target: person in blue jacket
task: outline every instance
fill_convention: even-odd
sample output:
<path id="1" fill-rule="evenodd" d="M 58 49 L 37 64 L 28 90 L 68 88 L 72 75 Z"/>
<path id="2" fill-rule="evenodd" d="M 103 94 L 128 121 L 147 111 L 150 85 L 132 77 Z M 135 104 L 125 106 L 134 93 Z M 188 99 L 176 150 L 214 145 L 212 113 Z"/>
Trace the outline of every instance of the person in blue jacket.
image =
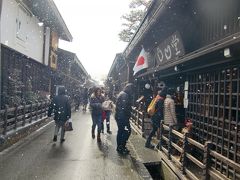
<path id="1" fill-rule="evenodd" d="M 97 132 L 97 140 L 100 144 L 101 140 L 101 138 L 100 136 L 102 128 L 102 104 L 104 100 L 104 99 L 101 94 L 101 90 L 100 88 L 96 88 L 90 98 L 91 115 L 92 117 L 92 137 L 94 140 L 95 136 L 95 130 L 96 126 L 98 127 Z"/>

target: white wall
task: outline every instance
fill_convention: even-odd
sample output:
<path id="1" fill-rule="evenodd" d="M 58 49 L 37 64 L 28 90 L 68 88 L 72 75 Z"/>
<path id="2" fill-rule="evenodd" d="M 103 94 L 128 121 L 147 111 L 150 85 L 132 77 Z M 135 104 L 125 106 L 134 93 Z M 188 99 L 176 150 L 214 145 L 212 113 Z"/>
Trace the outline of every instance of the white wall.
<path id="1" fill-rule="evenodd" d="M 23 6 L 18 3 L 14 0 L 3 0 L 2 8 L 1 21 L 1 43 L 11 48 L 16 50 L 29 57 L 32 58 L 41 63 L 43 63 L 43 49 L 44 35 L 44 31 L 43 26 L 38 26 L 39 20 L 30 13 L 23 8 Z"/>

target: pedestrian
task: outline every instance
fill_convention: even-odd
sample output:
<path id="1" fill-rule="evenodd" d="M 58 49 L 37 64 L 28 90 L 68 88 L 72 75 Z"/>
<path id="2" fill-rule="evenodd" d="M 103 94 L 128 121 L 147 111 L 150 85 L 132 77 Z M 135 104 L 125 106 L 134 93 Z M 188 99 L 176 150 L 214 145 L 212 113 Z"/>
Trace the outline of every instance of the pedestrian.
<path id="1" fill-rule="evenodd" d="M 143 92 L 145 108 L 147 108 L 151 102 L 153 98 L 153 90 L 151 89 L 151 85 L 149 83 L 145 84 L 145 86 Z"/>
<path id="2" fill-rule="evenodd" d="M 82 109 L 85 113 L 86 111 L 86 110 L 88 102 L 88 89 L 85 87 L 83 90 L 82 97 L 83 109 Z"/>
<path id="3" fill-rule="evenodd" d="M 81 91 L 77 90 L 74 95 L 75 111 L 78 111 L 79 110 L 80 102 L 80 92 Z"/>
<path id="4" fill-rule="evenodd" d="M 125 86 L 124 90 L 120 92 L 117 98 L 116 103 L 116 110 L 115 117 L 117 124 L 118 128 L 117 137 L 117 148 L 116 150 L 121 154 L 128 154 L 129 152 L 130 151 L 126 148 L 126 144 L 128 140 L 131 133 L 131 129 L 129 120 L 131 115 L 131 105 L 132 101 L 133 85 L 134 84 L 130 83 Z"/>
<path id="5" fill-rule="evenodd" d="M 95 130 L 96 126 L 98 126 L 97 133 L 97 142 L 101 143 L 101 138 L 100 136 L 102 128 L 102 108 L 103 98 L 101 94 L 101 90 L 100 88 L 96 88 L 90 98 L 90 103 L 92 119 L 92 137 L 94 140 L 95 136 Z"/>
<path id="6" fill-rule="evenodd" d="M 104 120 L 106 119 L 107 132 L 108 134 L 112 134 L 112 132 L 110 130 L 110 117 L 112 112 L 114 108 L 114 104 L 113 103 L 109 98 L 107 93 L 105 93 L 105 100 L 102 105 L 103 109 L 103 115 L 102 128 L 102 132 L 104 132 Z"/>
<path id="7" fill-rule="evenodd" d="M 177 125 L 177 121 L 175 109 L 175 104 L 173 99 L 174 91 L 175 93 L 174 89 L 168 89 L 167 93 L 166 98 L 164 101 L 164 124 L 171 126 L 173 126 Z"/>
<path id="8" fill-rule="evenodd" d="M 71 117 L 71 108 L 68 97 L 66 95 L 66 91 L 64 87 L 59 87 L 58 91 L 58 95 L 53 98 L 49 107 L 48 113 L 48 117 L 51 117 L 52 112 L 54 112 L 55 128 L 54 136 L 53 141 L 56 142 L 57 140 L 57 136 L 60 129 L 61 129 L 61 136 L 60 141 L 61 143 L 65 141 L 64 137 L 65 133 L 65 128 L 64 128 L 66 121 L 70 119 Z"/>
<path id="9" fill-rule="evenodd" d="M 155 112 L 152 116 L 151 118 L 152 124 L 152 130 L 149 135 L 146 141 L 145 146 L 146 147 L 151 149 L 155 148 L 154 147 L 151 143 L 152 138 L 156 133 L 158 129 L 159 127 L 160 129 L 160 124 L 164 117 L 163 112 L 164 112 L 163 107 L 164 109 L 164 100 L 166 96 L 167 91 L 167 87 L 164 87 L 162 90 L 158 91 L 158 93 L 156 97 L 155 98 L 157 99 L 155 107 Z"/>

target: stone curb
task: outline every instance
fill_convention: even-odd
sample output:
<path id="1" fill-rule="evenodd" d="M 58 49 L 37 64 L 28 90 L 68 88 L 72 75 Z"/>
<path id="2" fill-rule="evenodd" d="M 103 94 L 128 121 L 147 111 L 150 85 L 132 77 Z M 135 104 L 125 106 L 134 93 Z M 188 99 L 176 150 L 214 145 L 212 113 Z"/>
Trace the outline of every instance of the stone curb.
<path id="1" fill-rule="evenodd" d="M 29 142 L 37 137 L 43 133 L 48 129 L 49 129 L 51 125 L 52 125 L 54 121 L 52 120 L 46 124 L 30 134 L 9 147 L 1 152 L 0 153 L 0 161 L 3 161 L 4 160 L 12 154 L 18 150 L 25 145 L 29 143 Z"/>
<path id="2" fill-rule="evenodd" d="M 131 154 L 130 155 L 131 161 L 133 165 L 136 169 L 136 170 L 138 173 L 141 180 L 152 180 L 152 178 L 149 172 L 142 162 L 141 162 L 136 150 L 134 146 L 131 142 L 131 140 L 129 140 L 128 145 L 130 149 Z"/>

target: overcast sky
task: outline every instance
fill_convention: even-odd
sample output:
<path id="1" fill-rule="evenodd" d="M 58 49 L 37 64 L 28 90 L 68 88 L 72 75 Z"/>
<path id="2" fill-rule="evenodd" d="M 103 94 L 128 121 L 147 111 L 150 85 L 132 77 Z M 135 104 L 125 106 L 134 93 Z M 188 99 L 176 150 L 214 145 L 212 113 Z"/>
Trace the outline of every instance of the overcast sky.
<path id="1" fill-rule="evenodd" d="M 87 71 L 93 78 L 97 78 L 107 74 L 113 61 L 116 54 L 123 51 L 127 45 L 127 44 L 120 41 L 118 35 L 121 29 L 121 22 L 122 24 L 121 16 L 129 11 L 128 6 L 131 0 L 54 0 L 73 37 L 73 42 L 67 44 L 61 41 L 59 46 L 64 49 L 69 50 L 76 53 L 78 57 Z"/>

